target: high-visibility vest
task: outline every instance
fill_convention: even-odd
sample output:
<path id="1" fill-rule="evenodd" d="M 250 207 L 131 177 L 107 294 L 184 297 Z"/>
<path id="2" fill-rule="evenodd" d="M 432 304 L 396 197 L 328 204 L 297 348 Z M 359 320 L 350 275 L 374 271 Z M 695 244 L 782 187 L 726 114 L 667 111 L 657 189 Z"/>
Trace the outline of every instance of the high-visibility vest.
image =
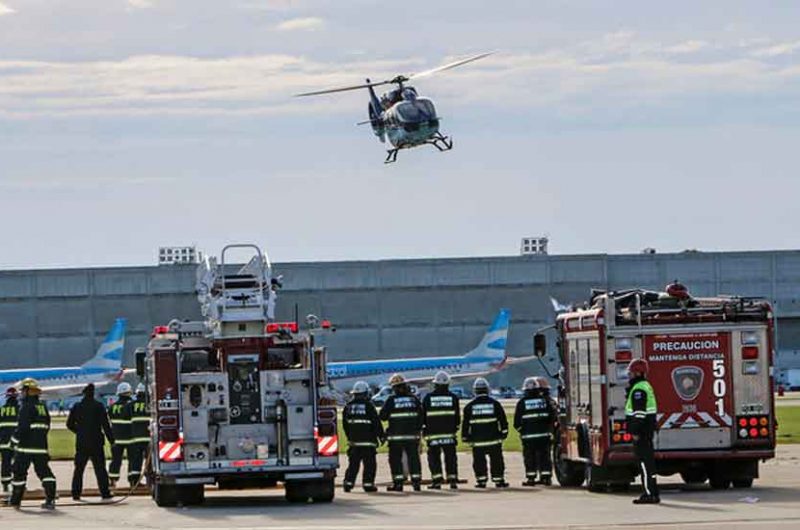
<path id="1" fill-rule="evenodd" d="M 627 397 L 625 411 L 627 416 L 643 418 L 649 415 L 657 415 L 657 403 L 655 393 L 652 387 L 648 381 L 643 380 L 636 383 L 631 389 Z M 645 392 L 646 398 L 646 409 L 643 411 L 634 411 L 633 406 L 633 402 L 632 395 L 638 390 Z"/>

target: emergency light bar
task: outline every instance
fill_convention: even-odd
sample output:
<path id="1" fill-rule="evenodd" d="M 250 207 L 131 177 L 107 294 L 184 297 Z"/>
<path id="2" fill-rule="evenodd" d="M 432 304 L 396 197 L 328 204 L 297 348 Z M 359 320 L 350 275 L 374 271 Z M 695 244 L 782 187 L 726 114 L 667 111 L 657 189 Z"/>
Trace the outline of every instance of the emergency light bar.
<path id="1" fill-rule="evenodd" d="M 295 322 L 283 322 L 281 323 L 268 323 L 266 326 L 266 333 L 270 334 L 273 333 L 277 333 L 281 330 L 288 331 L 292 333 L 298 333 L 298 324 Z"/>

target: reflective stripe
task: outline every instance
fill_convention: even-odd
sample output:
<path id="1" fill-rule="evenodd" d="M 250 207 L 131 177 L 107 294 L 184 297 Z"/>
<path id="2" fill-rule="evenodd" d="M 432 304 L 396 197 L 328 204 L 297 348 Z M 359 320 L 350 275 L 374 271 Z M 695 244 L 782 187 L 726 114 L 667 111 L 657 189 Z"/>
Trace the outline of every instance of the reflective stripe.
<path id="1" fill-rule="evenodd" d="M 389 440 L 417 440 L 419 436 L 415 435 L 391 435 L 386 438 Z"/>
<path id="2" fill-rule="evenodd" d="M 489 478 L 486 476 L 476 476 L 476 480 L 480 482 L 484 482 Z"/>
<path id="3" fill-rule="evenodd" d="M 421 475 L 419 474 L 411 474 L 411 478 L 414 479 L 420 479 L 421 477 Z"/>
<path id="4" fill-rule="evenodd" d="M 537 475 L 538 474 L 534 471 L 535 472 L 526 472 L 526 476 L 529 477 L 536 477 Z"/>
<path id="5" fill-rule="evenodd" d="M 502 442 L 502 440 L 496 440 L 492 441 L 478 442 L 473 442 L 472 445 L 474 447 L 481 447 L 494 445 L 503 443 Z"/>
<path id="6" fill-rule="evenodd" d="M 470 420 L 470 424 L 480 424 L 493 423 L 498 421 L 497 418 L 476 418 Z"/>
<path id="7" fill-rule="evenodd" d="M 5 476 L 2 476 L 1 475 L 0 480 L 5 481 L 10 481 L 13 477 L 13 475 L 9 475 Z"/>
<path id="8" fill-rule="evenodd" d="M 362 483 L 363 487 L 373 487 L 374 485 L 374 483 Z"/>
<path id="9" fill-rule="evenodd" d="M 18 425 L 18 423 L 16 422 L 0 422 L 0 428 L 5 428 L 12 427 L 16 428 Z"/>
<path id="10" fill-rule="evenodd" d="M 520 439 L 544 438 L 543 437 L 551 438 L 551 433 L 540 433 L 538 434 L 529 434 L 521 435 Z"/>
<path id="11" fill-rule="evenodd" d="M 42 478 L 41 481 L 42 483 L 49 482 L 56 482 L 56 478 L 54 477 L 44 477 L 46 478 Z"/>
<path id="12" fill-rule="evenodd" d="M 132 419 L 131 422 L 140 422 L 138 423 L 146 422 L 150 423 L 150 418 L 149 416 L 147 417 L 137 417 Z"/>
<path id="13" fill-rule="evenodd" d="M 371 420 L 367 419 L 348 419 L 347 418 L 346 423 L 355 424 L 371 424 L 372 422 Z"/>
<path id="14" fill-rule="evenodd" d="M 444 410 L 440 411 L 430 411 L 425 414 L 430 417 L 437 416 L 448 416 L 455 415 L 455 411 L 451 410 Z"/>
<path id="15" fill-rule="evenodd" d="M 415 417 L 419 416 L 417 412 L 394 412 L 390 414 L 390 418 L 414 417 Z"/>
<path id="16" fill-rule="evenodd" d="M 504 481 L 504 477 L 500 476 L 501 477 L 492 477 L 492 481 L 495 482 L 502 482 Z"/>
<path id="17" fill-rule="evenodd" d="M 19 442 L 19 440 L 14 436 L 13 435 L 10 439 L 10 442 L 13 444 L 18 444 Z"/>
<path id="18" fill-rule="evenodd" d="M 117 439 L 119 440 L 115 440 L 115 445 L 130 445 L 132 442 L 132 440 L 121 440 Z"/>
<path id="19" fill-rule="evenodd" d="M 140 437 L 136 438 L 131 439 L 131 443 L 148 443 L 150 442 L 150 438 L 148 437 Z"/>
<path id="20" fill-rule="evenodd" d="M 39 430 L 46 430 L 50 428 L 50 426 L 46 424 L 30 424 L 30 429 L 34 430 L 38 429 Z"/>
<path id="21" fill-rule="evenodd" d="M 426 440 L 447 439 L 451 439 L 455 438 L 456 434 L 454 433 L 452 434 L 444 434 L 426 435 L 425 438 Z"/>
<path id="22" fill-rule="evenodd" d="M 376 446 L 378 445 L 373 442 L 350 442 L 349 446 L 360 447 L 378 447 Z"/>
<path id="23" fill-rule="evenodd" d="M 112 420 L 109 422 L 113 425 L 120 425 L 118 424 L 124 425 L 131 424 L 133 420 L 114 419 L 116 420 Z"/>
<path id="24" fill-rule="evenodd" d="M 432 474 L 431 477 L 433 479 L 439 479 L 443 478 L 443 474 L 439 473 L 440 474 Z"/>
<path id="25" fill-rule="evenodd" d="M 11 448 L 11 444 L 10 443 L 6 443 L 4 444 L 0 444 L 0 450 L 6 450 Z"/>
<path id="26" fill-rule="evenodd" d="M 11 484 L 12 486 L 17 487 L 24 486 L 26 485 L 26 481 L 12 481 Z"/>
<path id="27" fill-rule="evenodd" d="M 547 413 L 529 413 L 531 414 L 526 414 L 522 415 L 522 419 L 529 419 L 543 417 L 547 417 L 550 415 Z"/>
<path id="28" fill-rule="evenodd" d="M 405 478 L 405 476 L 401 474 L 397 475 L 394 475 L 393 478 L 395 480 L 404 480 Z"/>
<path id="29" fill-rule="evenodd" d="M 17 447 L 16 450 L 18 452 L 28 454 L 48 454 L 48 451 L 46 449 L 42 449 L 28 448 Z"/>

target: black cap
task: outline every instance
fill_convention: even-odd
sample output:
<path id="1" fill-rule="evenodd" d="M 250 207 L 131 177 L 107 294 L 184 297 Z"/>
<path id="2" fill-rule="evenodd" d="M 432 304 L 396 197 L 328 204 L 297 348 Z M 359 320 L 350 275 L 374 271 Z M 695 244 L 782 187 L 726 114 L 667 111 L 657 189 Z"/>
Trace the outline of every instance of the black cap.
<path id="1" fill-rule="evenodd" d="M 92 383 L 90 383 L 84 387 L 82 391 L 82 394 L 87 395 L 93 395 L 95 392 L 95 385 Z"/>

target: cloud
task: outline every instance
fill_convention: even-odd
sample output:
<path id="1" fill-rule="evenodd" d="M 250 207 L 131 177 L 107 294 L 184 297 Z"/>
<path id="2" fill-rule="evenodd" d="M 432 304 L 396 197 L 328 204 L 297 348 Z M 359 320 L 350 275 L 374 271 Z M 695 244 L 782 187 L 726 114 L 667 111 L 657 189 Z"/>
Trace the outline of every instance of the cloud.
<path id="1" fill-rule="evenodd" d="M 1 2 L 0 3 L 0 16 L 13 14 L 17 11 Z"/>
<path id="2" fill-rule="evenodd" d="M 151 8 L 155 6 L 155 0 L 127 0 L 129 8 L 140 9 L 147 9 Z"/>
<path id="3" fill-rule="evenodd" d="M 757 49 L 753 51 L 752 55 L 756 57 L 763 57 L 767 58 L 793 54 L 795 50 L 800 49 L 800 40 L 795 41 L 791 41 L 775 44 Z"/>
<path id="4" fill-rule="evenodd" d="M 278 24 L 276 27 L 279 31 L 293 31 L 297 30 L 310 31 L 321 29 L 324 25 L 324 19 L 317 17 L 306 17 L 304 18 L 295 18 L 286 20 Z"/>
<path id="5" fill-rule="evenodd" d="M 665 51 L 669 53 L 678 54 L 687 54 L 696 52 L 706 48 L 710 45 L 708 42 L 701 40 L 689 40 L 675 45 L 666 47 Z"/>

